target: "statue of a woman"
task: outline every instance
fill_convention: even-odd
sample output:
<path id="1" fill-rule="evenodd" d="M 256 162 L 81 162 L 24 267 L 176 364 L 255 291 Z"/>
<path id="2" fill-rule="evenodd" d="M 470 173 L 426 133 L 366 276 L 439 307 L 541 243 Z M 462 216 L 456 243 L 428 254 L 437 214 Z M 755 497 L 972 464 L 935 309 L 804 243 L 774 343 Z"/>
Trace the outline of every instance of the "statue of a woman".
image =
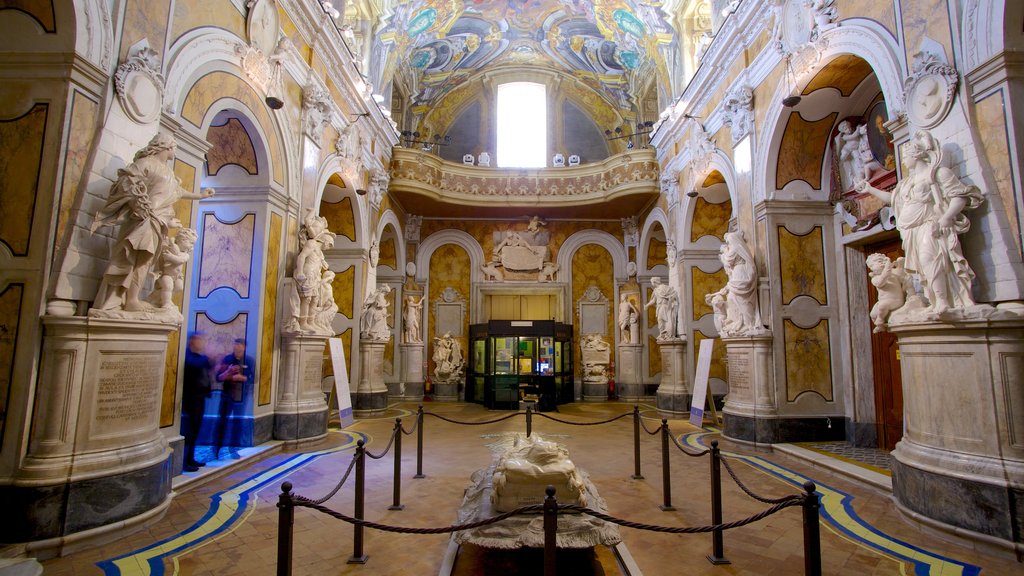
<path id="1" fill-rule="evenodd" d="M 168 164 L 175 156 L 176 142 L 173 136 L 159 132 L 146 147 L 136 153 L 131 164 L 118 171 L 116 180 L 110 190 L 106 205 L 97 213 L 91 229 L 94 233 L 99 227 L 120 225 L 117 240 L 113 248 L 92 308 L 99 310 L 123 310 L 133 312 L 152 310 L 151 306 L 139 299 L 147 275 L 168 239 L 169 229 L 181 227 L 181 222 L 175 217 L 174 204 L 181 199 L 197 200 L 214 196 L 214 190 L 206 188 L 199 195 L 185 191 Z"/>
<path id="2" fill-rule="evenodd" d="M 763 331 L 757 300 L 758 275 L 753 256 L 743 239 L 742 232 L 726 232 L 719 256 L 728 279 L 727 283 L 721 290 L 705 297 L 706 302 L 712 306 L 716 314 L 716 325 L 720 336 L 731 336 L 750 335 Z"/>
<path id="3" fill-rule="evenodd" d="M 983 199 L 978 187 L 962 183 L 950 169 L 942 165 L 943 155 L 940 144 L 929 132 L 921 130 L 907 143 L 903 160 L 908 171 L 891 192 L 876 189 L 865 181 L 858 182 L 856 189 L 861 192 L 866 191 L 891 205 L 902 240 L 906 270 L 919 273 L 922 288 L 929 303 L 926 311 L 938 315 L 948 309 L 962 309 L 976 305 L 971 292 L 974 274 L 962 252 L 958 236 L 969 229 L 970 223 L 963 211 L 980 205 Z"/>
<path id="4" fill-rule="evenodd" d="M 404 311 L 404 330 L 406 343 L 422 343 L 422 338 L 420 334 L 421 316 L 425 296 L 422 296 L 417 300 L 414 296 L 410 295 L 406 297 Z"/>
<path id="5" fill-rule="evenodd" d="M 654 304 L 655 308 L 659 331 L 658 340 L 675 338 L 675 323 L 678 307 L 678 297 L 675 290 L 670 286 L 663 283 L 658 276 L 651 279 L 653 289 L 651 298 L 644 308 L 648 308 Z"/>
<path id="6" fill-rule="evenodd" d="M 385 341 L 390 338 L 390 329 L 387 323 L 388 304 L 387 295 L 392 291 L 390 286 L 385 285 L 378 288 L 364 303 L 361 317 L 360 328 L 361 337 L 372 340 Z"/>

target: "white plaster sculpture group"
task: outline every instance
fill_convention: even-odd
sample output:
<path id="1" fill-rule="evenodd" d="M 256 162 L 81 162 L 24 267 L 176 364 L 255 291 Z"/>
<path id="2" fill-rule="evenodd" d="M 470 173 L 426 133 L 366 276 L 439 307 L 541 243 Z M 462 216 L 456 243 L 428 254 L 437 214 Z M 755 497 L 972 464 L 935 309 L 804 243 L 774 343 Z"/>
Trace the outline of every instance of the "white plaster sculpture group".
<path id="1" fill-rule="evenodd" d="M 459 342 L 447 332 L 443 336 L 434 338 L 434 353 L 432 358 L 435 364 L 434 374 L 435 382 L 442 383 L 460 381 L 463 376 L 465 368 L 465 359 Z"/>
<path id="2" fill-rule="evenodd" d="M 838 154 L 840 169 L 840 180 L 844 190 L 852 189 L 861 180 L 870 181 L 879 173 L 884 171 L 884 167 L 876 160 L 872 151 L 867 134 L 867 125 L 863 124 L 855 129 L 848 121 L 844 121 L 839 124 L 834 148 Z"/>
<path id="3" fill-rule="evenodd" d="M 329 268 L 323 251 L 334 246 L 335 234 L 327 230 L 327 219 L 310 213 L 306 218 L 299 232 L 299 249 L 294 262 L 294 285 L 290 296 L 291 300 L 292 317 L 285 325 L 286 331 L 324 335 L 334 334 L 331 324 L 338 310 L 333 294 L 332 285 L 335 275 Z"/>
<path id="4" fill-rule="evenodd" d="M 506 280 L 505 271 L 516 273 L 527 272 L 537 272 L 537 282 L 552 282 L 556 280 L 556 275 L 560 268 L 559 264 L 547 260 L 549 250 L 547 245 L 549 237 L 547 232 L 540 229 L 547 224 L 539 216 L 532 216 L 524 231 L 509 230 L 496 240 L 491 259 L 479 267 L 486 281 L 502 282 Z"/>
<path id="5" fill-rule="evenodd" d="M 974 274 L 962 252 L 958 236 L 969 229 L 970 223 L 963 211 L 978 207 L 983 199 L 978 187 L 962 183 L 949 167 L 943 166 L 943 152 L 937 139 L 927 131 L 920 130 L 906 145 L 903 160 L 907 170 L 906 175 L 891 192 L 879 190 L 864 181 L 858 183 L 856 189 L 861 192 L 868 192 L 891 205 L 901 237 L 905 258 L 903 265 L 908 272 L 917 273 L 926 303 L 914 298 L 905 298 L 903 305 L 888 316 L 883 312 L 891 303 L 878 310 L 880 314 L 872 316 L 878 328 L 881 322 L 896 320 L 934 319 L 954 309 L 965 315 L 977 308 L 972 293 Z M 881 278 L 885 270 L 875 257 L 868 265 L 878 267 L 877 277 Z M 902 281 L 905 290 L 913 286 Z"/>
<path id="6" fill-rule="evenodd" d="M 90 316 L 149 319 L 179 323 L 182 315 L 171 299 L 173 291 L 180 288 L 184 264 L 190 259 L 196 233 L 182 229 L 182 224 L 175 215 L 174 204 L 181 199 L 198 200 L 214 196 L 214 191 L 208 188 L 197 194 L 188 192 L 181 187 L 169 164 L 175 158 L 176 142 L 173 136 L 160 132 L 142 149 L 135 154 L 132 163 L 117 172 L 117 179 L 111 187 L 106 203 L 96 215 L 91 230 L 107 226 L 118 226 L 116 241 L 112 247 L 108 264 L 103 274 Z M 154 291 L 147 302 L 140 298 L 147 276 L 152 273 L 156 280 Z M 177 230 L 177 237 L 171 241 L 170 230 Z"/>
<path id="7" fill-rule="evenodd" d="M 375 289 L 364 302 L 360 319 L 360 337 L 365 340 L 384 342 L 390 339 L 390 328 L 387 321 L 389 304 L 387 298 L 391 291 L 391 287 L 386 284 Z"/>
<path id="8" fill-rule="evenodd" d="M 717 292 L 705 296 L 705 301 L 713 308 L 715 325 L 720 337 L 754 336 L 765 333 L 760 316 L 757 298 L 758 279 L 757 268 L 752 254 L 745 242 L 741 232 L 727 232 L 724 236 L 724 242 L 720 248 L 719 257 L 728 279 L 727 284 Z"/>

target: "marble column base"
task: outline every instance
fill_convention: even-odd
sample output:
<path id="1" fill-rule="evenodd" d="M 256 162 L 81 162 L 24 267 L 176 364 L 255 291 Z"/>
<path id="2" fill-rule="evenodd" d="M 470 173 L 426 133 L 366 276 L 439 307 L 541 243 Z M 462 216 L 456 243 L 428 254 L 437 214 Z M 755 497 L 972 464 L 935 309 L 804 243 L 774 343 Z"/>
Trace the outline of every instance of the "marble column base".
<path id="1" fill-rule="evenodd" d="M 618 350 L 619 359 L 616 368 L 616 394 L 620 400 L 629 401 L 636 401 L 643 398 L 644 388 L 642 379 L 643 371 L 643 344 L 620 344 Z"/>
<path id="2" fill-rule="evenodd" d="M 274 416 L 273 429 L 274 438 L 287 441 L 314 441 L 326 437 L 327 432 L 328 410 L 322 388 L 322 368 L 327 336 L 297 333 L 282 334 L 282 351 L 283 363 Z"/>
<path id="3" fill-rule="evenodd" d="M 378 415 L 383 413 L 386 409 L 388 405 L 388 394 L 386 390 L 382 392 L 363 393 L 359 392 L 351 394 L 353 410 L 354 417 L 362 417 Z"/>
<path id="4" fill-rule="evenodd" d="M 616 381 L 616 393 L 620 401 L 632 402 L 644 400 L 645 386 L 641 383 L 628 383 L 624 384 Z"/>
<path id="5" fill-rule="evenodd" d="M 459 385 L 459 381 L 437 382 L 436 380 L 433 384 L 433 396 L 436 401 L 445 401 L 454 402 L 459 400 L 459 393 L 458 389 Z"/>
<path id="6" fill-rule="evenodd" d="M 656 405 L 658 410 L 674 414 L 689 413 L 692 393 L 687 381 L 686 375 L 685 358 L 686 340 L 681 338 L 658 340 L 662 361 L 662 367 L 661 380 L 656 393 Z"/>
<path id="7" fill-rule="evenodd" d="M 424 395 L 423 359 L 424 343 L 404 343 L 401 345 L 402 363 L 401 382 L 396 385 L 388 383 L 389 395 L 396 399 L 417 401 L 422 399 Z"/>
<path id="8" fill-rule="evenodd" d="M 608 386 L 607 382 L 591 382 L 593 383 L 584 382 L 582 385 L 583 402 L 603 402 L 608 400 Z"/>
<path id="9" fill-rule="evenodd" d="M 287 413 L 278 413 L 274 415 L 274 430 L 273 435 L 275 439 L 290 441 L 300 440 L 304 443 L 317 441 L 326 437 L 328 424 L 328 409 L 317 412 Z"/>
<path id="10" fill-rule="evenodd" d="M 772 444 L 776 443 L 842 441 L 845 437 L 846 417 L 751 417 L 723 411 L 724 421 L 723 436 L 733 440 L 757 444 Z"/>
<path id="11" fill-rule="evenodd" d="M 353 414 L 358 417 L 382 413 L 386 409 L 388 401 L 388 389 L 384 382 L 383 370 L 384 352 L 387 342 L 375 340 L 361 340 L 360 345 L 360 377 L 356 389 L 352 394 Z"/>
<path id="12" fill-rule="evenodd" d="M 890 330 L 897 336 L 901 354 L 905 434 L 892 453 L 894 496 L 900 506 L 936 521 L 1017 545 L 1024 543 L 1020 527 L 1024 522 L 1024 444 L 1021 440 L 1020 422 L 1024 422 L 1024 318 L 991 320 L 930 321 L 890 325 Z"/>

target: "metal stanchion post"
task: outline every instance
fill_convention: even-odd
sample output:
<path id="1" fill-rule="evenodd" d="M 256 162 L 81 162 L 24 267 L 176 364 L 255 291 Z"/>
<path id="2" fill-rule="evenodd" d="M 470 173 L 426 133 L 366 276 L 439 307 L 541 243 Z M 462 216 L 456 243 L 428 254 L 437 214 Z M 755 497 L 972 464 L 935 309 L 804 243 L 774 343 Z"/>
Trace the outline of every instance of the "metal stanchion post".
<path id="1" fill-rule="evenodd" d="M 365 441 L 361 439 L 357 443 L 355 473 L 356 473 L 355 484 L 354 511 L 353 515 L 355 519 L 360 520 L 364 519 L 365 462 Z M 346 563 L 353 564 L 365 564 L 369 556 L 363 553 L 363 525 L 353 525 L 353 553 Z"/>
<path id="2" fill-rule="evenodd" d="M 277 506 L 279 510 L 277 576 L 291 576 L 292 570 L 293 532 L 294 516 L 294 507 L 291 494 L 292 484 L 284 481 Z"/>
<path id="3" fill-rule="evenodd" d="M 712 525 L 718 525 L 722 523 L 722 493 L 721 484 L 720 453 L 718 440 L 712 440 L 710 452 L 711 502 Z M 724 556 L 724 546 L 723 529 L 713 530 L 713 553 L 706 558 L 715 565 L 732 563 Z"/>
<path id="4" fill-rule="evenodd" d="M 423 407 L 421 403 L 418 408 L 417 417 L 417 471 L 413 479 L 421 479 L 425 477 L 423 473 L 423 450 L 424 418 Z"/>
<path id="5" fill-rule="evenodd" d="M 544 526 L 544 576 L 557 576 L 557 545 L 556 541 L 557 529 L 558 506 L 555 496 L 555 487 L 549 484 L 546 488 L 546 497 L 543 504 Z"/>
<path id="6" fill-rule="evenodd" d="M 644 479 L 644 478 L 641 472 L 640 455 L 640 425 L 641 427 L 639 406 L 634 404 L 633 417 L 634 445 L 634 473 L 632 476 L 633 479 Z"/>
<path id="7" fill-rule="evenodd" d="M 671 503 L 671 490 L 670 469 L 669 446 L 670 438 L 669 436 L 670 432 L 667 423 L 667 419 L 662 419 L 661 431 L 662 433 L 662 454 L 663 476 L 663 489 L 664 501 L 660 508 L 663 511 L 674 511 L 675 509 Z"/>
<path id="8" fill-rule="evenodd" d="M 532 406 L 527 404 L 526 411 L 526 435 L 528 439 L 532 433 Z"/>
<path id="9" fill-rule="evenodd" d="M 392 510 L 403 510 L 405 506 L 400 503 L 401 495 L 401 469 L 402 447 L 402 429 L 401 418 L 396 418 L 394 433 L 395 437 L 394 446 L 394 469 L 393 492 L 393 504 L 387 509 Z"/>
<path id="10" fill-rule="evenodd" d="M 821 576 L 821 552 L 820 537 L 819 514 L 820 502 L 816 493 L 816 485 L 809 481 L 803 485 L 805 492 L 803 505 L 804 543 L 805 569 L 805 576 Z"/>

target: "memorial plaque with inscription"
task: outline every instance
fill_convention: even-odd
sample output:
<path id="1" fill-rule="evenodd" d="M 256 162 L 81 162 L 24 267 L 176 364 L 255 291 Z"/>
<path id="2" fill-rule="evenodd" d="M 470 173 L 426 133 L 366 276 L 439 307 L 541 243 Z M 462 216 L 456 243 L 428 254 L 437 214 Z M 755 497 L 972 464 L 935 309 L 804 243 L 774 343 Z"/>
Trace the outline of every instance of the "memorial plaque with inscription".
<path id="1" fill-rule="evenodd" d="M 751 363 L 749 355 L 732 352 L 728 356 L 727 360 L 728 370 L 729 388 L 730 394 L 740 394 L 745 398 L 749 398 L 751 386 L 750 377 L 750 365 Z"/>
<path id="2" fill-rule="evenodd" d="M 127 353 L 105 354 L 100 358 L 96 386 L 94 418 L 99 436 L 133 431 L 146 427 L 158 417 L 161 383 L 161 371 L 164 359 L 163 354 L 148 353 Z"/>
<path id="3" fill-rule="evenodd" d="M 318 394 L 322 393 L 322 383 L 323 365 L 322 353 L 318 350 L 314 350 L 304 354 L 301 376 L 302 380 L 299 387 L 302 392 L 314 391 Z"/>

